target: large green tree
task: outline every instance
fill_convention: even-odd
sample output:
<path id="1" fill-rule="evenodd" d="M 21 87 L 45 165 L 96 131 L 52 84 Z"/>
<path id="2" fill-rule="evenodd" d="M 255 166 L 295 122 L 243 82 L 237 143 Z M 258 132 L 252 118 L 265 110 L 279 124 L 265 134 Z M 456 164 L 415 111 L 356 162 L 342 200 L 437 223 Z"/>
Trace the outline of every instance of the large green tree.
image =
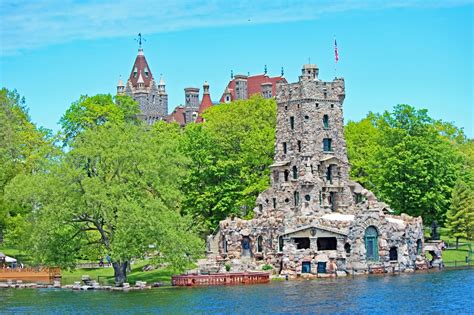
<path id="1" fill-rule="evenodd" d="M 20 174 L 29 174 L 40 171 L 46 167 L 60 152 L 53 144 L 54 140 L 49 130 L 38 128 L 31 122 L 25 103 L 24 98 L 21 98 L 17 92 L 2 88 L 0 91 L 0 235 L 3 229 L 8 228 L 10 222 L 12 225 L 22 214 L 20 210 L 7 203 L 4 197 L 4 189 L 11 181 L 15 177 Z"/>
<path id="2" fill-rule="evenodd" d="M 458 248 L 460 238 L 469 239 L 474 238 L 474 193 L 471 187 L 461 180 L 458 180 L 452 194 L 451 205 L 447 213 L 446 228 L 447 226 L 449 235 L 456 238 L 456 248 Z"/>
<path id="3" fill-rule="evenodd" d="M 185 194 L 184 209 L 193 216 L 203 229 L 204 233 L 212 232 L 217 226 L 219 221 L 231 215 L 251 217 L 257 195 L 269 186 L 269 165 L 273 162 L 276 118 L 276 102 L 272 99 L 263 99 L 260 95 L 250 99 L 233 102 L 229 104 L 221 104 L 211 108 L 204 114 L 205 122 L 201 124 L 191 124 L 186 127 L 183 142 L 183 149 L 191 160 L 190 173 L 183 186 Z"/>
<path id="4" fill-rule="evenodd" d="M 73 268 L 79 255 L 109 255 L 112 260 L 117 285 L 121 285 L 126 279 L 126 271 L 131 259 L 155 253 L 155 259 L 169 263 L 177 270 L 182 269 L 199 255 L 204 245 L 193 231 L 192 222 L 179 213 L 181 194 L 179 189 L 186 172 L 187 160 L 180 151 L 179 140 L 180 129 L 174 125 L 158 123 L 150 130 L 140 125 L 125 123 L 113 124 L 107 122 L 103 125 L 86 129 L 70 143 L 68 152 L 62 160 L 45 172 L 17 177 L 8 187 L 7 196 L 22 207 L 31 209 L 22 229 L 18 230 L 16 236 L 38 263 Z"/>
<path id="5" fill-rule="evenodd" d="M 408 105 L 396 105 L 392 112 L 386 112 L 381 115 L 371 114 L 360 122 L 350 122 L 346 130 L 347 142 L 350 162 L 354 165 L 351 175 L 376 193 L 381 198 L 392 206 L 396 211 L 422 217 L 428 224 L 434 220 L 444 221 L 446 212 L 450 204 L 452 190 L 456 181 L 463 173 L 463 158 L 456 146 L 457 142 L 465 142 L 465 138 L 460 130 L 451 125 L 436 121 L 429 117 L 426 110 L 418 110 Z"/>
<path id="6" fill-rule="evenodd" d="M 92 96 L 83 95 L 77 101 L 73 102 L 69 108 L 60 120 L 65 144 L 69 143 L 80 133 L 89 128 L 102 125 L 108 122 L 112 124 L 119 124 L 124 122 L 133 123 L 138 123 L 137 115 L 139 114 L 140 110 L 138 105 L 133 99 L 128 96 L 117 96 L 113 97 L 109 94 L 100 94 Z"/>

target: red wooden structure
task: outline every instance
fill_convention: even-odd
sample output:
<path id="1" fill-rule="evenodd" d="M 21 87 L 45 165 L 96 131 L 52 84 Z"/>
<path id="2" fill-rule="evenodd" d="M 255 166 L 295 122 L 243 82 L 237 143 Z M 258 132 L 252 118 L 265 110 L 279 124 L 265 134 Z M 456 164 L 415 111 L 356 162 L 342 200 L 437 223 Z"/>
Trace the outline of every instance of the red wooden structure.
<path id="1" fill-rule="evenodd" d="M 222 285 L 249 284 L 266 283 L 270 282 L 269 273 L 265 272 L 244 272 L 240 273 L 226 273 L 203 275 L 193 274 L 172 276 L 172 286 L 199 286 Z"/>

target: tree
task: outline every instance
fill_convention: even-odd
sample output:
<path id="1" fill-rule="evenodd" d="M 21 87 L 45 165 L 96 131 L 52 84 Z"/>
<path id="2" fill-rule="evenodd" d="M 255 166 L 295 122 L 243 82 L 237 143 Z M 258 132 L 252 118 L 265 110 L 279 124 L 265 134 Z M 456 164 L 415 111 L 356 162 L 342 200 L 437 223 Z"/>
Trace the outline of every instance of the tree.
<path id="1" fill-rule="evenodd" d="M 252 217 L 256 197 L 269 186 L 269 165 L 273 162 L 276 116 L 276 102 L 272 99 L 263 99 L 260 95 L 250 99 L 214 106 L 204 113 L 205 120 L 204 124 L 191 124 L 186 127 L 183 142 L 183 150 L 191 160 L 190 173 L 183 186 L 185 197 L 183 205 L 185 211 L 193 216 L 203 229 L 203 234 L 207 234 L 215 229 L 220 221 L 233 214 L 241 216 Z"/>
<path id="2" fill-rule="evenodd" d="M 456 249 L 459 247 L 459 238 L 470 239 L 474 238 L 474 194 L 472 189 L 467 184 L 460 180 L 458 180 L 452 194 L 451 205 L 447 213 L 446 227 L 448 227 L 449 235 L 456 238 Z"/>
<path id="3" fill-rule="evenodd" d="M 451 124 L 435 121 L 429 117 L 426 110 L 418 110 L 408 105 L 397 105 L 392 112 L 386 112 L 381 115 L 370 113 L 366 118 L 359 122 L 350 122 L 346 129 L 348 151 L 350 162 L 353 166 L 351 173 L 352 178 L 364 184 L 375 192 L 377 196 L 391 205 L 394 210 L 416 216 L 422 216 L 425 222 L 430 223 L 434 220 L 444 222 L 446 210 L 450 206 L 451 192 L 457 179 L 462 175 L 463 159 L 458 148 L 458 143 L 465 141 L 461 130 L 457 129 Z"/>
<path id="4" fill-rule="evenodd" d="M 65 140 L 65 144 L 69 143 L 79 134 L 88 128 L 102 125 L 108 122 L 112 124 L 119 124 L 124 122 L 133 123 L 139 122 L 137 116 L 140 111 L 138 104 L 133 99 L 128 96 L 117 96 L 113 97 L 109 94 L 100 94 L 93 96 L 82 95 L 78 101 L 74 102 L 62 117 L 60 122 Z"/>
<path id="5" fill-rule="evenodd" d="M 26 107 L 24 98 L 21 98 L 17 92 L 2 88 L 0 91 L 0 235 L 4 228 L 15 228 L 14 221 L 18 221 L 19 217 L 15 220 L 14 217 L 21 214 L 17 209 L 8 204 L 4 198 L 4 188 L 19 174 L 29 174 L 40 171 L 46 167 L 60 152 L 54 145 L 54 138 L 49 130 L 41 128 L 37 128 L 31 121 Z"/>
<path id="6" fill-rule="evenodd" d="M 20 206 L 30 208 L 23 233 L 19 232 L 19 238 L 37 262 L 46 265 L 58 265 L 64 268 L 73 268 L 78 256 L 110 255 L 112 261 L 116 284 L 120 285 L 126 281 L 126 271 L 131 259 L 154 253 L 157 261 L 170 263 L 176 270 L 180 270 L 200 255 L 203 248 L 202 241 L 195 235 L 191 220 L 179 214 L 181 196 L 179 188 L 186 171 L 187 160 L 179 150 L 179 127 L 159 122 L 149 131 L 142 126 L 128 123 L 116 124 L 106 123 L 102 126 L 87 129 L 70 144 L 70 149 L 62 160 L 45 172 L 16 178 L 9 186 L 7 192 L 9 198 Z"/>

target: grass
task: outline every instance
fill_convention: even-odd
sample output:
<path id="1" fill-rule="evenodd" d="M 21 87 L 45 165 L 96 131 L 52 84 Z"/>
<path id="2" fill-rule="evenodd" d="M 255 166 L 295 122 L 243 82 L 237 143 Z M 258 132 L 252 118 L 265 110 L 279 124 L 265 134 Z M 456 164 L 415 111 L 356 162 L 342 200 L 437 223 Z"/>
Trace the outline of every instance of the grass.
<path id="1" fill-rule="evenodd" d="M 474 253 L 469 254 L 469 246 L 466 245 L 470 244 L 471 248 L 474 252 L 474 240 L 459 239 L 459 245 L 458 249 L 453 249 L 456 243 L 456 239 L 449 236 L 447 228 L 439 228 L 440 239 L 444 241 L 450 248 L 443 251 L 443 260 L 446 265 L 451 265 L 451 261 L 454 266 L 454 261 L 457 261 L 458 263 L 466 261 L 466 257 L 470 257 L 471 260 L 474 260 Z M 425 232 L 425 237 L 430 237 L 430 229 L 426 227 Z"/>

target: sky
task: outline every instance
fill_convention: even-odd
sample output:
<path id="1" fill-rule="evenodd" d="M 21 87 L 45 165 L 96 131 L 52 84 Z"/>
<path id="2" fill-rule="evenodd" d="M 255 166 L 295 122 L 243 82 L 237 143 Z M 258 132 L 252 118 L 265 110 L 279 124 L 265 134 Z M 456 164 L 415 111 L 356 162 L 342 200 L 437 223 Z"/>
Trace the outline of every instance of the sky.
<path id="1" fill-rule="evenodd" d="M 163 73 L 169 98 L 169 112 L 184 101 L 184 87 L 202 87 L 204 80 L 209 82 L 212 101 L 217 102 L 230 79 L 230 74 L 262 74 L 266 65 L 270 76 L 279 76 L 282 66 L 288 82 L 297 81 L 302 65 L 309 62 L 318 64 L 320 79 L 330 81 L 336 76 L 346 78 L 346 95 L 344 106 L 344 120 L 360 120 L 369 112 L 390 111 L 397 104 L 409 104 L 419 109 L 426 108 L 431 117 L 451 122 L 464 129 L 468 137 L 474 138 L 473 65 L 473 39 L 474 2 L 467 0 L 435 1 L 424 0 L 360 1 L 293 0 L 251 1 L 182 0 L 164 1 L 147 0 L 135 1 L 123 0 L 85 1 L 63 0 L 23 1 L 1 0 L 0 8 L 0 86 L 16 90 L 25 98 L 33 123 L 58 131 L 58 121 L 70 105 L 83 94 L 115 93 L 119 76 L 127 80 L 139 47 L 135 39 L 140 31 L 146 40 L 142 47 L 156 81 Z M 339 61 L 336 68 L 334 60 L 334 36 L 338 39 Z"/>

